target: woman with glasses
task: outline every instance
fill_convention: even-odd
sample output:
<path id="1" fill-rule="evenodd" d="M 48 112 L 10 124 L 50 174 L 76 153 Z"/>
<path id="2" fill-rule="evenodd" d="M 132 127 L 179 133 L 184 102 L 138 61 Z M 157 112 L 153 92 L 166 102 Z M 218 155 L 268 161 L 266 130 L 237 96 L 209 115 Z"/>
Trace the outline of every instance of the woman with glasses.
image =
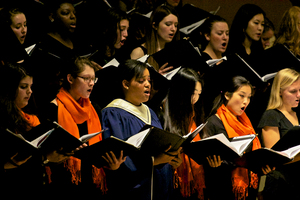
<path id="1" fill-rule="evenodd" d="M 56 97 L 51 103 L 49 107 L 48 118 L 53 121 L 57 121 L 61 126 L 74 136 L 78 138 L 83 135 L 99 132 L 102 129 L 98 115 L 90 101 L 89 97 L 97 80 L 95 76 L 95 66 L 86 58 L 77 58 L 74 64 L 69 65 L 66 71 L 66 77 L 62 87 Z M 99 197 L 106 190 L 105 185 L 104 173 L 103 168 L 99 169 L 89 163 L 83 159 L 80 160 L 76 158 L 72 157 L 60 165 L 54 166 L 51 167 L 51 179 L 54 190 L 66 195 L 66 197 L 70 197 L 70 195 L 77 194 L 74 197 L 78 198 L 78 193 L 74 192 L 79 189 L 85 192 L 83 197 Z M 118 169 L 121 164 L 125 161 L 121 151 L 119 159 L 113 153 L 105 155 L 105 159 L 109 160 L 107 168 L 114 170 Z M 87 145 L 91 145 L 102 140 L 102 136 L 96 136 L 89 141 Z"/>

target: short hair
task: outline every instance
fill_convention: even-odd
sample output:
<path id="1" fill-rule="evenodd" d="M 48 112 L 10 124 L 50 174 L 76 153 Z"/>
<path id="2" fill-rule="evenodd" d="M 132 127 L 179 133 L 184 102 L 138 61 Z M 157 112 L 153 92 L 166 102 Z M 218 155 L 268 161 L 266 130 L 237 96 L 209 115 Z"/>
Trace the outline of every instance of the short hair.
<path id="1" fill-rule="evenodd" d="M 85 70 L 85 66 L 88 66 L 94 69 L 94 71 L 96 71 L 96 67 L 88 58 L 84 57 L 78 57 L 72 62 L 68 63 L 66 68 L 63 73 L 64 73 L 65 76 L 68 74 L 72 74 L 70 75 L 75 78 L 77 77 L 79 73 L 83 72 Z M 70 84 L 66 78 L 66 76 L 64 79 L 63 85 L 62 85 L 64 89 L 69 90 L 70 88 Z"/>
<path id="2" fill-rule="evenodd" d="M 267 110 L 280 108 L 283 104 L 282 98 L 281 98 L 280 94 L 280 90 L 284 90 L 285 89 L 291 85 L 296 81 L 299 79 L 300 74 L 296 71 L 292 69 L 288 68 L 287 68 L 280 70 L 276 75 L 272 84 L 270 98 L 268 103 Z"/>
<path id="3" fill-rule="evenodd" d="M 131 80 L 134 78 L 136 79 L 142 76 L 143 76 L 144 70 L 148 68 L 148 66 L 147 64 L 137 60 L 136 60 L 129 59 L 122 63 L 121 63 L 119 67 L 118 67 L 120 78 L 121 83 L 124 80 L 130 81 Z"/>

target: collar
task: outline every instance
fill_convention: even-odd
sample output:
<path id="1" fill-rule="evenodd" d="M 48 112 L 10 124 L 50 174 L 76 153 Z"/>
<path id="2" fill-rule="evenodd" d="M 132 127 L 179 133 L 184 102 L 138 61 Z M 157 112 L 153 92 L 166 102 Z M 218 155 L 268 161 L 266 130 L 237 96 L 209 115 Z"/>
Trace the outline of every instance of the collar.
<path id="1" fill-rule="evenodd" d="M 142 103 L 140 106 L 136 106 L 125 100 L 121 99 L 116 99 L 114 100 L 105 107 L 113 107 L 122 109 L 132 114 L 137 117 L 145 123 L 147 124 L 151 124 L 151 114 L 149 109 L 146 105 Z"/>

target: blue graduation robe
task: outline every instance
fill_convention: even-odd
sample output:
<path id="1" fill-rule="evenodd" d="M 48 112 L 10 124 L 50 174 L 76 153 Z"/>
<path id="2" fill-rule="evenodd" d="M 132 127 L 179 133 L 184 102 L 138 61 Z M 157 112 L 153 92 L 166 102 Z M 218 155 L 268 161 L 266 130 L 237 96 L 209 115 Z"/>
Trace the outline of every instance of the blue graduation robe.
<path id="1" fill-rule="evenodd" d="M 111 171 L 107 170 L 107 176 L 108 192 L 117 199 L 121 197 L 125 199 L 141 199 L 146 200 L 151 198 L 151 189 L 152 159 L 141 155 L 142 156 L 129 157 L 128 155 L 125 163 L 121 165 L 119 169 L 115 171 Z M 144 120 L 136 113 L 130 113 L 134 105 L 126 105 L 131 103 L 125 101 L 125 100 L 117 99 L 125 104 L 126 107 L 107 107 L 102 110 L 102 125 L 103 129 L 109 128 L 103 134 L 103 139 L 107 138 L 112 135 L 124 140 L 137 133 L 145 124 L 148 119 Z M 162 199 L 166 200 L 169 199 L 173 189 L 173 168 L 168 164 L 164 164 L 162 165 L 154 166 L 153 179 L 153 199 L 158 200 Z M 148 121 L 153 126 L 160 128 L 162 127 L 160 122 L 154 111 L 147 107 L 147 106 L 143 104 L 141 105 L 147 108 L 149 118 Z"/>

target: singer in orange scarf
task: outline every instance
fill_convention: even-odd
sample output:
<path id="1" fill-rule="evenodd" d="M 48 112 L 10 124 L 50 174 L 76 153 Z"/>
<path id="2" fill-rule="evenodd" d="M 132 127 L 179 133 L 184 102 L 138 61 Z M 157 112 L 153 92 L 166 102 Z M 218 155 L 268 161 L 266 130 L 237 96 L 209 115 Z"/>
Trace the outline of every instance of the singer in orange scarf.
<path id="1" fill-rule="evenodd" d="M 198 73 L 191 69 L 187 68 L 183 68 L 177 72 L 177 73 L 172 79 L 165 105 L 164 120 L 165 118 L 164 129 L 176 134 L 184 135 L 196 129 L 197 125 L 196 124 L 200 125 L 202 122 L 200 114 L 199 106 L 202 104 L 197 104 L 201 93 L 203 84 Z M 203 166 L 198 164 L 182 152 L 181 157 L 182 163 L 177 164 L 180 165 L 175 170 L 174 181 L 175 189 L 183 199 L 204 199 L 204 193 L 205 183 Z M 192 140 L 196 141 L 200 140 L 200 136 L 199 134 Z"/>
<path id="2" fill-rule="evenodd" d="M 62 87 L 56 97 L 51 103 L 49 107 L 49 113 L 48 120 L 56 121 L 71 134 L 77 138 L 85 134 L 95 133 L 101 131 L 101 124 L 97 113 L 90 101 L 89 97 L 92 91 L 94 84 L 98 81 L 95 77 L 95 67 L 87 58 L 77 58 L 74 64 L 69 66 L 68 73 Z M 64 185 L 69 190 L 67 196 L 74 195 L 78 197 L 76 194 L 69 194 L 80 188 L 85 190 L 85 192 L 90 191 L 89 194 L 84 194 L 85 197 L 98 197 L 94 195 L 100 195 L 107 192 L 104 169 L 93 166 L 85 161 L 72 157 L 64 163 L 64 169 L 60 166 L 51 167 L 51 175 L 53 183 L 58 192 Z M 117 159 L 113 153 L 103 155 L 108 162 L 108 169 L 116 170 L 125 160 L 122 155 Z M 102 140 L 102 136 L 100 135 L 89 140 L 88 145 L 94 144 Z M 65 194 L 67 189 L 63 189 Z M 71 173 L 71 180 L 69 180 L 70 175 Z M 66 173 L 67 169 L 70 173 Z M 100 190 L 96 188 L 100 186 Z"/>
<path id="3" fill-rule="evenodd" d="M 28 139 L 33 137 L 28 131 L 41 123 L 39 119 L 36 115 L 24 113 L 23 109 L 30 110 L 31 106 L 27 106 L 32 94 L 33 76 L 26 70 L 30 69 L 25 60 L 25 62 L 21 64 L 8 64 L 0 67 L 0 74 L 4 74 L 0 81 L 0 85 L 3 85 L 0 95 L 0 129 L 3 130 L 8 129 L 11 131 Z M 32 193 L 28 192 L 34 189 L 42 193 L 48 193 L 47 176 L 45 176 L 45 169 L 44 167 L 45 161 L 53 163 L 62 161 L 67 158 L 64 155 L 58 154 L 55 150 L 44 155 L 39 154 L 31 155 L 27 157 L 22 156 L 22 152 L 18 153 L 9 158 L 3 156 L 7 154 L 5 152 L 1 157 L 4 169 L 1 178 L 2 191 L 4 191 L 8 194 L 13 194 L 15 199 L 24 198 L 32 198 Z M 5 140 L 5 144 L 13 144 L 16 140 Z M 7 149 L 2 149 L 2 152 L 9 150 Z"/>
<path id="4" fill-rule="evenodd" d="M 210 117 L 206 126 L 206 131 L 208 135 L 214 135 L 219 133 L 223 133 L 228 138 L 245 135 L 256 134 L 249 119 L 246 114 L 245 111 L 250 102 L 250 98 L 252 95 L 252 87 L 249 81 L 243 77 L 239 76 L 235 76 L 228 84 L 224 84 L 225 90 L 216 98 L 212 113 L 217 113 Z M 210 160 L 209 164 L 212 169 L 206 171 L 206 175 L 208 175 L 207 182 L 207 186 L 209 193 L 209 198 L 212 199 L 255 199 L 257 191 L 259 178 L 258 175 L 244 168 L 227 165 L 225 163 L 217 162 Z M 252 148 L 247 150 L 249 151 L 261 148 L 260 140 L 256 137 L 253 141 Z M 265 174 L 272 170 L 267 166 L 263 171 Z M 227 186 L 230 179 L 231 181 L 231 187 Z M 208 179 L 214 179 L 213 181 Z"/>

